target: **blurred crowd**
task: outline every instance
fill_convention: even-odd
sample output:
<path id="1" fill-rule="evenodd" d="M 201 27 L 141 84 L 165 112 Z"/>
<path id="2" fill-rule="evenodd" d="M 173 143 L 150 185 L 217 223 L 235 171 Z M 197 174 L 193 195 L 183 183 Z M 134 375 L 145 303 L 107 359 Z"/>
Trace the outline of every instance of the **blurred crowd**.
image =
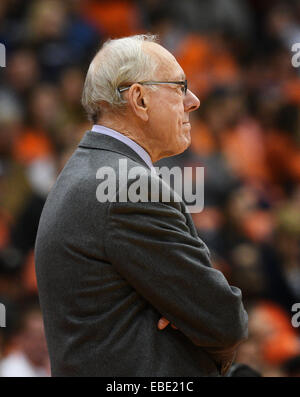
<path id="1" fill-rule="evenodd" d="M 200 236 L 211 249 L 214 266 L 222 270 L 230 283 L 241 288 L 249 315 L 249 339 L 239 349 L 235 362 L 248 365 L 263 376 L 300 376 L 300 328 L 292 326 L 292 305 L 300 300 L 300 69 L 292 66 L 292 45 L 300 42 L 300 1 L 252 0 L 36 0 L 0 0 L 0 42 L 6 46 L 6 68 L 0 68 L 0 302 L 6 306 L 6 327 L 0 328 L 0 376 L 47 376 L 50 372 L 41 314 L 39 309 L 34 266 L 34 243 L 39 219 L 48 191 L 84 133 L 91 127 L 80 104 L 81 92 L 88 65 L 103 41 L 110 37 L 119 37 L 148 32 L 159 34 L 161 44 L 174 54 L 186 73 L 189 86 L 201 100 L 201 107 L 193 114 L 191 147 L 181 155 L 164 160 L 159 164 L 205 167 L 205 194 L 204 211 L 192 215 Z"/>

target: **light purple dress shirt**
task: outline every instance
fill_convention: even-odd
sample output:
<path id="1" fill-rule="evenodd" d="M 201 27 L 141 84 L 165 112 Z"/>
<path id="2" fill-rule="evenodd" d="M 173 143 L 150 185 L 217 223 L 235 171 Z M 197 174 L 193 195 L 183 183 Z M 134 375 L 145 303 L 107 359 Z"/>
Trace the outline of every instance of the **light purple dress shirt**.
<path id="1" fill-rule="evenodd" d="M 95 125 L 92 127 L 92 131 L 106 135 L 110 136 L 122 142 L 128 146 L 137 153 L 148 166 L 151 170 L 155 172 L 155 169 L 149 154 L 139 145 L 131 139 L 124 135 L 116 131 L 101 125 Z"/>

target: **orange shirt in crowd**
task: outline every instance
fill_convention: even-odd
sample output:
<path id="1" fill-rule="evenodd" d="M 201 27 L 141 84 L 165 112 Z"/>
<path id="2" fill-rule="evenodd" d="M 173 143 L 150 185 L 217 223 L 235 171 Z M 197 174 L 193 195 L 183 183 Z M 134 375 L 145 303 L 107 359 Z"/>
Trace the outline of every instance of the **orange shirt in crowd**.
<path id="1" fill-rule="evenodd" d="M 210 41 L 209 37 L 205 37 L 194 34 L 187 34 L 179 44 L 176 51 L 176 57 L 179 63 L 185 72 L 188 79 L 190 88 L 197 93 L 201 93 L 202 97 L 206 96 L 213 87 L 217 85 L 227 84 L 238 81 L 239 75 L 239 71 L 238 66 L 235 60 L 228 50 L 220 45 L 215 45 Z"/>
<path id="2" fill-rule="evenodd" d="M 257 310 L 259 310 L 264 316 L 265 320 L 269 325 L 270 330 L 268 335 L 265 338 L 262 347 L 262 352 L 265 360 L 270 363 L 275 364 L 279 364 L 288 359 L 299 354 L 300 354 L 300 344 L 296 330 L 292 326 L 290 317 L 278 306 L 272 303 L 266 302 L 260 305 Z"/>
<path id="3" fill-rule="evenodd" d="M 107 36 L 112 38 L 116 38 L 133 35 L 141 32 L 139 25 L 140 16 L 139 17 L 137 8 L 133 1 L 126 0 L 102 1 L 89 0 L 82 3 L 82 14 L 89 22 Z"/>
<path id="4" fill-rule="evenodd" d="M 34 160 L 41 157 L 47 157 L 53 154 L 53 150 L 52 145 L 50 140 L 44 132 L 35 130 L 27 129 L 19 136 L 14 145 L 14 156 L 17 161 L 24 164 L 30 164 Z"/>
<path id="5" fill-rule="evenodd" d="M 288 177 L 295 181 L 300 182 L 300 144 L 298 145 L 295 143 L 293 138 L 286 134 L 281 131 L 270 130 L 266 132 L 266 141 L 267 159 L 273 175 L 273 180 L 278 183 L 282 182 L 282 178 Z"/>
<path id="6" fill-rule="evenodd" d="M 224 131 L 221 135 L 221 141 L 222 151 L 229 165 L 237 175 L 243 179 L 250 181 L 269 181 L 271 178 L 270 171 L 266 159 L 266 155 L 263 131 L 259 128 L 258 124 L 251 120 L 246 120 L 230 130 Z"/>

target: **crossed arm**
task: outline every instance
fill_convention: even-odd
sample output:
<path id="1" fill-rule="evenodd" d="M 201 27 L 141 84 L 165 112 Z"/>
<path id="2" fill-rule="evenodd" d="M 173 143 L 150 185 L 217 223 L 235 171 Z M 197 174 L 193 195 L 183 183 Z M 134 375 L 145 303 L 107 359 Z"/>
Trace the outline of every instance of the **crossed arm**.
<path id="1" fill-rule="evenodd" d="M 149 202 L 145 203 L 111 203 L 108 211 L 105 244 L 107 254 L 111 262 L 122 275 L 162 316 L 158 323 L 158 329 L 162 330 L 171 322 L 172 326 L 178 329 L 196 345 L 200 346 L 213 356 L 222 369 L 232 358 L 237 346 L 247 337 L 247 315 L 242 305 L 240 289 L 229 285 L 222 273 L 211 266 L 208 252 L 204 243 L 198 238 L 192 236 L 188 227 L 185 216 L 181 211 L 180 203 L 153 203 Z"/>

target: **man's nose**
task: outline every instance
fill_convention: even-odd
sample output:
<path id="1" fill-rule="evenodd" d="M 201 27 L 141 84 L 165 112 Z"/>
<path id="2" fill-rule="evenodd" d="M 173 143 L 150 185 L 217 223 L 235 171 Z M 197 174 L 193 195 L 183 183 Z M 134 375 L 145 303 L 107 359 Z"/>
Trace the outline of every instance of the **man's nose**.
<path id="1" fill-rule="evenodd" d="M 200 101 L 197 96 L 193 94 L 190 90 L 187 90 L 186 97 L 185 95 L 184 102 L 184 107 L 186 112 L 190 112 L 194 111 L 198 109 L 200 105 Z"/>

